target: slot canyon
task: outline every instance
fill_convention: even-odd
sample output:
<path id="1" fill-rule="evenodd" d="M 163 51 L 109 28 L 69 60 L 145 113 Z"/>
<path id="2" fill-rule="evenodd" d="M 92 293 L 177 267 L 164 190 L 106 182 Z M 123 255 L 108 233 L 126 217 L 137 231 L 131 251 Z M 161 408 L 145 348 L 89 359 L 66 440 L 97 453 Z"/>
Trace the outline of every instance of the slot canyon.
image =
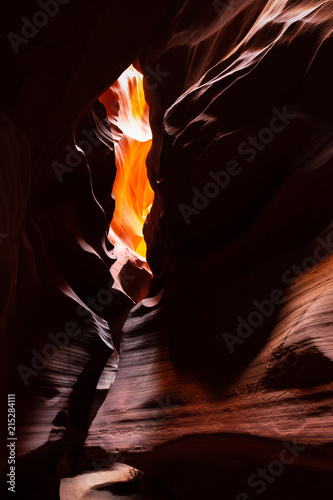
<path id="1" fill-rule="evenodd" d="M 332 497 L 333 461 L 333 0 L 141 0 L 14 0 L 3 7 L 1 21 L 0 196 L 1 498 L 24 500 L 100 500 L 129 498 L 133 500 L 326 500 Z"/>

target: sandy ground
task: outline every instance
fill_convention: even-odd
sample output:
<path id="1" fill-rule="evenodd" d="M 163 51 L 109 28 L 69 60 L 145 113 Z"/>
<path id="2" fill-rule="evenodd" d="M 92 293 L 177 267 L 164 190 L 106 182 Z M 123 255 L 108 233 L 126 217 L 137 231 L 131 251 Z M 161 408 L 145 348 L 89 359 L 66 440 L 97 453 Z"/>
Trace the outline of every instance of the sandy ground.
<path id="1" fill-rule="evenodd" d="M 144 500 L 148 498 L 151 500 L 166 500 L 172 498 L 165 491 L 161 490 L 161 485 L 153 479 L 145 477 L 138 480 L 136 473 L 140 472 L 126 464 L 118 463 L 114 463 L 109 470 L 98 471 L 82 474 L 75 477 L 62 479 L 60 490 L 60 500 L 102 500 L 113 499 L 117 500 L 125 499 L 129 497 L 133 500 Z M 124 490 L 123 485 L 121 491 L 117 490 L 119 487 L 119 483 L 127 483 Z M 130 490 L 126 491 L 129 485 Z"/>
<path id="2" fill-rule="evenodd" d="M 122 496 L 115 495 L 106 490 L 99 490 L 98 486 L 110 484 L 129 480 L 130 471 L 135 469 L 124 464 L 114 464 L 114 467 L 110 470 L 87 473 L 71 478 L 66 478 L 61 481 L 60 494 L 60 499 L 63 500 L 88 500 L 117 499 L 125 498 Z M 131 495 L 131 499 L 137 500 L 144 497 Z"/>

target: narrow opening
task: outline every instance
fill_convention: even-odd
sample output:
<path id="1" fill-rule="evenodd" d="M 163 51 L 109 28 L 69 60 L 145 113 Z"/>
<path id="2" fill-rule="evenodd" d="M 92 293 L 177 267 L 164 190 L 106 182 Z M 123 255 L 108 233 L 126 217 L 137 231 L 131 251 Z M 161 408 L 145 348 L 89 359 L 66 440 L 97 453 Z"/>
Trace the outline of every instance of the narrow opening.
<path id="1" fill-rule="evenodd" d="M 143 235 L 143 225 L 150 210 L 154 199 L 154 193 L 147 178 L 146 160 L 152 141 L 152 134 L 149 122 L 149 108 L 145 99 L 142 73 L 132 65 L 120 77 L 100 98 L 106 109 L 111 126 L 115 148 L 115 155 L 117 172 L 113 188 L 113 195 L 115 199 L 115 209 L 109 232 L 109 238 L 115 248 L 115 255 L 127 249 L 129 253 L 129 257 L 134 263 L 142 260 L 142 266 L 149 270 L 148 265 L 145 261 L 146 257 L 146 245 Z"/>

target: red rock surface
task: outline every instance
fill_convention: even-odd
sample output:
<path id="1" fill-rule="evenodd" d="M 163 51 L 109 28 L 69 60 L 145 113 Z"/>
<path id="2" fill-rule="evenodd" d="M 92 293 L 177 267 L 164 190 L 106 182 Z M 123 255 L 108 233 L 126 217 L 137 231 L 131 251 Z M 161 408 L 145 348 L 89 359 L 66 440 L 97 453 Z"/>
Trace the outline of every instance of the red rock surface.
<path id="1" fill-rule="evenodd" d="M 7 35 L 2 44 L 1 114 L 0 287 L 3 391 L 17 394 L 18 488 L 32 499 L 59 498 L 60 477 L 77 474 L 108 458 L 133 465 L 167 486 L 170 499 L 257 498 L 247 479 L 259 468 L 280 460 L 286 441 L 302 448 L 292 462 L 267 485 L 259 498 L 300 499 L 326 498 L 333 466 L 332 229 L 333 128 L 332 123 L 332 2 L 328 0 L 207 2 L 200 0 L 176 2 L 96 2 L 71 0 L 15 54 Z M 150 297 L 132 306 L 146 294 L 149 278 L 130 263 L 116 276 L 126 294 L 111 288 L 114 257 L 107 233 L 115 205 L 111 195 L 116 170 L 111 130 L 99 97 L 133 61 L 143 71 L 153 139 L 147 162 L 148 176 L 156 197 L 144 229 L 148 250 L 147 259 L 154 278 L 150 286 Z M 59 349 L 24 383 L 17 366 L 31 366 L 32 348 L 41 353 L 54 333 L 67 331 L 67 345 Z M 22 16 L 32 20 L 37 8 L 34 2 L 14 1 L 2 21 L 3 33 L 22 33 Z M 123 322 L 124 333 L 117 376 L 111 386 L 117 364 L 110 348 L 111 335 L 118 346 Z M 99 310 L 87 304 L 87 297 L 97 297 L 102 290 L 108 298 Z M 88 137 L 94 146 L 86 156 L 74 147 Z M 67 166 L 61 183 L 53 162 Z M 76 166 L 69 162 L 68 149 L 80 157 Z M 99 495 L 96 483 L 90 495 Z M 153 498 L 163 498 L 156 488 Z"/>

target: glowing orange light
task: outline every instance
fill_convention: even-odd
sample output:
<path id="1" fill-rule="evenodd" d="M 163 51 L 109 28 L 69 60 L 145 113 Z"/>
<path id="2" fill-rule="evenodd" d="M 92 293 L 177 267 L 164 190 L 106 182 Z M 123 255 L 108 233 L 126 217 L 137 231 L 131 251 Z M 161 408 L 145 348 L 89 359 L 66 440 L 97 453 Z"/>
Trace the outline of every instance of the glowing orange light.
<path id="1" fill-rule="evenodd" d="M 113 194 L 115 198 L 115 209 L 109 235 L 110 241 L 117 247 L 127 247 L 133 258 L 137 259 L 138 255 L 145 258 L 146 254 L 146 246 L 142 231 L 143 225 L 153 203 L 154 195 L 149 183 L 146 170 L 146 158 L 151 146 L 151 130 L 149 124 L 149 109 L 145 100 L 142 74 L 131 65 L 108 90 L 102 95 L 100 99 L 107 109 L 108 117 L 111 123 L 113 137 L 115 144 L 115 153 L 117 172 L 113 188 Z"/>

